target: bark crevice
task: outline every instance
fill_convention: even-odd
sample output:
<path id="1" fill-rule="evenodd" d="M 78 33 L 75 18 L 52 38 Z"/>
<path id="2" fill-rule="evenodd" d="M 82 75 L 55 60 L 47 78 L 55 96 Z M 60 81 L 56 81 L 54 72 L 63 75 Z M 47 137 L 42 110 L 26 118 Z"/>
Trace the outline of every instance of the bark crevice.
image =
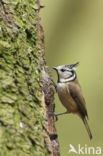
<path id="1" fill-rule="evenodd" d="M 45 48 L 44 45 L 44 33 L 43 28 L 40 22 L 39 11 L 38 9 L 37 11 L 37 15 L 38 19 L 37 17 L 38 26 L 39 30 L 38 28 L 38 33 L 40 37 L 40 43 L 41 59 L 42 72 L 43 82 L 43 92 L 44 104 L 44 108 L 46 112 L 46 116 L 47 120 L 44 125 L 43 127 L 44 127 L 46 133 L 45 134 L 45 139 L 47 144 L 49 148 L 49 150 L 52 154 L 52 156 L 58 156 L 60 155 L 58 139 L 57 139 L 58 137 L 55 126 L 55 123 L 54 118 L 51 112 L 54 112 L 55 109 L 54 96 L 55 89 L 53 85 L 52 84 L 52 76 L 49 70 L 49 68 L 50 67 L 46 66 L 46 63 L 44 53 Z M 37 8 L 40 8 L 40 4 L 39 0 L 37 0 L 37 3 L 39 7 Z"/>

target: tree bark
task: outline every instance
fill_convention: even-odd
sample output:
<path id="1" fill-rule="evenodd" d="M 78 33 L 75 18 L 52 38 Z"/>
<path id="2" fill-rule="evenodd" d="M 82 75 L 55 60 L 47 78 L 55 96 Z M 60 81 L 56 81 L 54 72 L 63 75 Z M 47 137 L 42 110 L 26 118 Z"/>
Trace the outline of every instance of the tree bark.
<path id="1" fill-rule="evenodd" d="M 46 156 L 50 155 L 55 156 L 59 156 L 59 147 L 57 139 L 57 135 L 56 130 L 54 125 L 54 121 L 53 117 L 50 112 L 54 110 L 54 88 L 51 84 L 51 76 L 48 68 L 45 63 L 44 56 L 44 37 L 39 15 L 40 5 L 39 1 L 31 0 L 1 0 L 0 3 L 0 156 Z"/>

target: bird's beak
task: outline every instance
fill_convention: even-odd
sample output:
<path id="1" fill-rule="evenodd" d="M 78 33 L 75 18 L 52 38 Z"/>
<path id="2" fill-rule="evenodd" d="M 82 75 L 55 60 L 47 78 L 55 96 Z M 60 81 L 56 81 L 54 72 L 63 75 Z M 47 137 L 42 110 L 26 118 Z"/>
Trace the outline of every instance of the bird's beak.
<path id="1" fill-rule="evenodd" d="M 57 71 L 57 68 L 55 67 L 52 68 Z"/>

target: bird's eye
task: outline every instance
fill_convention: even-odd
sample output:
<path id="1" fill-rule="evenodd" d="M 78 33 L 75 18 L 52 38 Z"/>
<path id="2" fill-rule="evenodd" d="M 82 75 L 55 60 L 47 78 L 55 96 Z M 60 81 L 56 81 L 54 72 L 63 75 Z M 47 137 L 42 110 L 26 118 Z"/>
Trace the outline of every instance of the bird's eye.
<path id="1" fill-rule="evenodd" d="M 60 70 L 63 72 L 66 70 L 62 69 Z"/>

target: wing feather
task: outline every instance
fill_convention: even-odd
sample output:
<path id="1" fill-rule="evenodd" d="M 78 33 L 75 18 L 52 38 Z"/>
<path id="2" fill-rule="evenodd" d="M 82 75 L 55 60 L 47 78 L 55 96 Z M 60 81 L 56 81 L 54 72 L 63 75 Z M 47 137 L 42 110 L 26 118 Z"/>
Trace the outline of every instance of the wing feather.
<path id="1" fill-rule="evenodd" d="M 80 114 L 83 118 L 88 117 L 86 106 L 84 98 L 82 94 L 81 88 L 79 84 L 71 83 L 69 85 L 69 90 L 71 95 L 73 99 L 76 103 L 78 107 L 79 112 Z"/>

